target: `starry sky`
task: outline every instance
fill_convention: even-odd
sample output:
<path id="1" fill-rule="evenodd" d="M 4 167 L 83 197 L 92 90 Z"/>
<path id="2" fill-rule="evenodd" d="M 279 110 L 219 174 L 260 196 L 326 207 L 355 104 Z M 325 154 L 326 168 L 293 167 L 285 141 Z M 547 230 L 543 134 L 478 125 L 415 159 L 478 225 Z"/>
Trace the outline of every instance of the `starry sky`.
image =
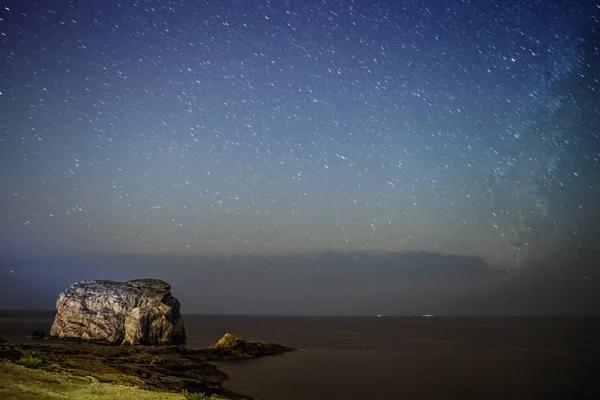
<path id="1" fill-rule="evenodd" d="M 249 254 L 371 250 L 400 251 L 418 250 L 483 257 L 491 263 L 516 268 L 527 262 L 554 260 L 557 253 L 575 257 L 600 249 L 600 241 L 589 221 L 597 221 L 600 198 L 600 138 L 598 60 L 599 6 L 592 1 L 388 1 L 384 0 L 300 1 L 21 0 L 4 2 L 0 14 L 0 251 L 29 254 Z"/>

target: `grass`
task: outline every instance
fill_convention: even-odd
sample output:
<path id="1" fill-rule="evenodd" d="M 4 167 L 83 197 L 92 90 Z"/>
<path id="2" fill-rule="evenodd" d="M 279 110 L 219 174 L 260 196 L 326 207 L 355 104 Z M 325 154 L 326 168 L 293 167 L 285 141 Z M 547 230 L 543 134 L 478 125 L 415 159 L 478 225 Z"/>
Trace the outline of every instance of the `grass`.
<path id="1" fill-rule="evenodd" d="M 0 360 L 0 398 L 4 399 L 25 400 L 54 399 L 79 400 L 99 400 L 109 398 L 127 400 L 182 400 L 182 394 L 159 392 L 145 390 L 135 387 L 101 382 L 91 377 L 84 377 L 61 373 L 47 371 L 39 369 L 34 369 Z M 212 397 L 204 397 L 212 400 Z"/>
<path id="2" fill-rule="evenodd" d="M 218 397 L 214 395 L 209 396 L 205 394 L 200 392 L 194 393 L 183 390 L 182 394 L 184 399 L 187 400 L 227 400 L 220 397 Z"/>
<path id="3" fill-rule="evenodd" d="M 15 364 L 20 365 L 24 367 L 32 369 L 36 369 L 40 368 L 43 364 L 43 362 L 40 358 L 32 356 L 28 356 L 24 357 L 21 357 L 19 360 L 15 361 Z"/>
<path id="4" fill-rule="evenodd" d="M 79 364 L 71 365 L 66 370 L 54 364 L 45 363 L 40 357 L 31 355 L 25 356 L 19 352 L 8 354 L 11 358 L 0 359 L 0 398 L 21 400 L 56 399 L 89 400 L 111 398 L 129 400 L 228 400 L 217 396 L 190 392 L 183 390 L 181 394 L 149 390 L 145 390 L 143 381 L 137 380 L 130 376 L 112 372 L 106 369 L 92 369 L 85 371 L 78 368 Z M 91 372 L 95 377 L 88 376 Z"/>

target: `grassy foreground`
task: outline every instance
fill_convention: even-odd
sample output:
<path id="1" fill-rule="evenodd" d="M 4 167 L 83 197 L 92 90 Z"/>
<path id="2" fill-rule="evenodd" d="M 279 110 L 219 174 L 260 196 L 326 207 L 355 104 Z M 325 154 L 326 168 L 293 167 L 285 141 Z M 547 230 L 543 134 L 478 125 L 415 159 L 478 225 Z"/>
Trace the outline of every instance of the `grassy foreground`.
<path id="1" fill-rule="evenodd" d="M 184 398 L 181 394 L 149 391 L 137 387 L 99 382 L 96 378 L 76 376 L 61 372 L 53 372 L 29 368 L 4 361 L 0 361 L 0 397 L 4 399 L 27 400 L 52 399 L 73 399 L 90 400 L 111 398 L 115 399 L 150 400 L 180 400 Z"/>

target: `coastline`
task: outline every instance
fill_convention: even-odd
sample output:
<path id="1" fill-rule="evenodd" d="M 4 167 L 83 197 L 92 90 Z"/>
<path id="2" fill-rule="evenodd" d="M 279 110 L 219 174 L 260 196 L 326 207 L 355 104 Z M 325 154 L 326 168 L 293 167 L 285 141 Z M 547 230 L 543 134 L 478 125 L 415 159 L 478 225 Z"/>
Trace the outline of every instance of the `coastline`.
<path id="1" fill-rule="evenodd" d="M 235 400 L 253 400 L 251 397 L 223 388 L 223 383 L 230 378 L 212 362 L 240 360 L 278 354 L 295 350 L 289 347 L 269 343 L 253 341 L 231 335 L 238 340 L 234 343 L 228 343 L 229 347 L 217 346 L 201 349 L 189 349 L 183 346 L 131 346 L 113 345 L 75 340 L 44 339 L 29 343 L 17 343 L 0 340 L 0 373 L 10 379 L 4 379 L 0 391 L 6 395 L 19 386 L 22 394 L 13 398 L 22 398 L 24 394 L 35 392 L 40 381 L 45 382 L 47 394 L 59 394 L 64 391 L 64 381 L 74 385 L 80 390 L 86 385 L 105 385 L 105 391 L 128 388 L 153 393 L 149 398 L 181 398 L 184 391 L 191 393 L 200 393 L 220 399 Z M 39 360 L 34 367 L 23 362 L 29 360 Z M 24 381 L 18 381 L 24 377 L 28 378 Z M 149 393 L 143 393 L 147 398 Z M 30 371 L 23 369 L 29 367 Z"/>

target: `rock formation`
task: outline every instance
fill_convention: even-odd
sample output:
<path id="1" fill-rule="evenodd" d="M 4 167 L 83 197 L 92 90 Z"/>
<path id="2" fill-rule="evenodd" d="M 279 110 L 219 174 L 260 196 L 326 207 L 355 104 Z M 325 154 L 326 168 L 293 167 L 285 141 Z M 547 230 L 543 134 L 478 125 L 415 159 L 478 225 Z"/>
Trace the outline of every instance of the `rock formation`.
<path id="1" fill-rule="evenodd" d="M 51 337 L 66 339 L 76 339 L 105 342 L 113 344 L 136 345 L 181 344 L 185 343 L 186 336 L 183 318 L 180 313 L 180 302 L 171 295 L 169 283 L 156 279 L 139 279 L 126 282 L 118 282 L 103 280 L 90 280 L 76 283 L 59 295 L 56 305 L 57 311 L 50 333 Z"/>
<path id="2" fill-rule="evenodd" d="M 45 332 L 41 330 L 34 330 L 31 336 L 32 339 L 44 339 L 45 337 Z"/>
<path id="3" fill-rule="evenodd" d="M 242 358 L 251 358 L 269 355 L 275 355 L 297 350 L 293 348 L 273 343 L 264 342 L 247 339 L 241 336 L 229 333 L 226 333 L 220 340 L 209 348 L 209 351 L 213 354 L 223 357 L 239 359 Z"/>

